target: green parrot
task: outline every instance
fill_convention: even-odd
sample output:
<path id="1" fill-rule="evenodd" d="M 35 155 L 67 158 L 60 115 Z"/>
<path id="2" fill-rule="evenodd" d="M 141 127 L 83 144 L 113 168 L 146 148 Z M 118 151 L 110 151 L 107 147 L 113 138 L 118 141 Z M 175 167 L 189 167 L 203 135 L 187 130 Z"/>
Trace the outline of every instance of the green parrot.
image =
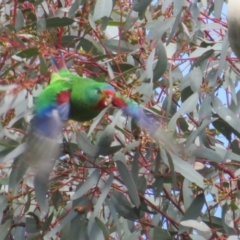
<path id="1" fill-rule="evenodd" d="M 110 85 L 106 83 L 100 83 L 88 78 L 83 78 L 75 74 L 68 71 L 62 58 L 60 61 L 61 67 L 58 66 L 54 57 L 52 57 L 53 72 L 51 75 L 50 83 L 43 91 L 36 100 L 35 103 L 34 116 L 30 124 L 30 129 L 26 140 L 24 152 L 14 161 L 12 171 L 10 175 L 9 186 L 16 193 L 16 186 L 21 180 L 30 166 L 37 170 L 37 173 L 34 179 L 34 185 L 40 185 L 48 179 L 54 165 L 56 159 L 60 153 L 60 146 L 59 142 L 63 128 L 67 119 L 71 119 L 81 122 L 90 120 L 97 116 L 102 110 L 111 104 L 112 99 L 115 94 L 114 88 Z M 36 196 L 38 203 L 43 202 L 41 207 L 46 210 L 46 201 L 41 199 L 36 191 Z M 46 184 L 42 187 L 47 191 Z"/>
<path id="2" fill-rule="evenodd" d="M 53 68 L 53 72 L 51 75 L 50 84 L 47 86 L 36 100 L 35 105 L 35 115 L 31 121 L 30 128 L 25 145 L 25 150 L 15 161 L 10 175 L 9 188 L 16 190 L 16 183 L 19 183 L 29 167 L 33 167 L 38 170 L 34 178 L 34 184 L 35 188 L 41 186 L 42 191 L 47 192 L 47 181 L 54 165 L 56 159 L 60 153 L 60 145 L 58 140 L 61 134 L 66 121 L 70 119 L 81 122 L 90 120 L 94 118 L 105 108 L 111 105 L 118 108 L 122 109 L 123 113 L 129 116 L 143 128 L 147 128 L 150 132 L 154 132 L 155 128 L 151 120 L 147 115 L 145 110 L 134 101 L 123 97 L 118 93 L 114 89 L 110 84 L 99 82 L 89 78 L 84 78 L 68 70 L 64 62 L 63 57 L 60 57 L 60 62 L 58 65 L 54 57 L 51 57 Z M 43 198 L 44 194 L 36 192 L 36 199 L 42 209 L 47 212 L 47 205 L 46 198 Z"/>

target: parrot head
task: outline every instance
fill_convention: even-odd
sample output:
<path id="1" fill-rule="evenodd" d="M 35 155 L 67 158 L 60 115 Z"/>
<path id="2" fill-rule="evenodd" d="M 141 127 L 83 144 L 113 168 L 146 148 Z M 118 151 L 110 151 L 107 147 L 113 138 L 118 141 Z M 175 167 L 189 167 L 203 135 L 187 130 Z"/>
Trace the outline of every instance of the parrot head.
<path id="1" fill-rule="evenodd" d="M 101 83 L 97 88 L 93 89 L 92 96 L 92 97 L 96 103 L 97 101 L 96 107 L 94 107 L 98 110 L 102 110 L 107 107 L 111 105 L 113 100 L 115 96 L 115 91 L 113 87 L 108 84 L 105 84 Z"/>

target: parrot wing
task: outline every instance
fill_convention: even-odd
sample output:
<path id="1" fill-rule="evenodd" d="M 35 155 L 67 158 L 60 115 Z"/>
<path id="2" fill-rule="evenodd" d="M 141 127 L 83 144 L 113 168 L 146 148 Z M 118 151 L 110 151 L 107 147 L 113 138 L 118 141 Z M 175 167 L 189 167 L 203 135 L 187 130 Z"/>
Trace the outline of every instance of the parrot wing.
<path id="1" fill-rule="evenodd" d="M 142 128 L 148 131 L 149 131 L 150 135 L 155 141 L 159 143 L 161 142 L 165 147 L 168 151 L 170 151 L 174 152 L 179 150 L 179 148 L 172 137 L 172 134 L 164 130 L 159 118 L 156 115 L 140 106 L 138 103 L 128 98 L 126 98 L 122 96 L 118 93 L 116 93 L 116 94 L 112 101 L 112 105 L 122 110 L 124 114 L 132 118 L 134 122 Z"/>
<path id="2" fill-rule="evenodd" d="M 36 100 L 35 107 L 35 115 L 31 121 L 30 128 L 25 145 L 25 150 L 14 162 L 9 182 L 9 188 L 12 189 L 15 195 L 18 188 L 18 184 L 21 180 L 29 167 L 33 167 L 37 172 L 34 178 L 34 185 L 35 189 L 41 189 L 41 191 L 36 191 L 36 199 L 42 210 L 46 212 L 48 209 L 46 194 L 48 186 L 48 180 L 56 159 L 58 157 L 60 150 L 60 145 L 58 141 L 62 133 L 62 129 L 69 115 L 70 109 L 71 81 L 67 77 L 62 77 L 57 73 L 52 73 L 50 85 L 47 86 Z"/>

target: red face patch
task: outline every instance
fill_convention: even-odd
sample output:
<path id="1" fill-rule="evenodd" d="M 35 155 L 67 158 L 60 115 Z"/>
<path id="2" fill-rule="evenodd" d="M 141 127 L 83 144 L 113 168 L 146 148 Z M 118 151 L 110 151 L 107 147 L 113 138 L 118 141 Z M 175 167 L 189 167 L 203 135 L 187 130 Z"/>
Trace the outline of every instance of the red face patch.
<path id="1" fill-rule="evenodd" d="M 117 107 L 121 109 L 128 106 L 124 100 L 120 98 L 116 97 L 113 97 L 113 98 L 112 102 L 113 106 Z"/>
<path id="2" fill-rule="evenodd" d="M 69 103 L 70 99 L 70 96 L 71 92 L 69 91 L 64 91 L 60 92 L 57 96 L 57 104 L 60 105 L 65 103 Z"/>
<path id="3" fill-rule="evenodd" d="M 100 110 L 102 110 L 108 106 L 112 103 L 112 99 L 114 98 L 115 94 L 115 92 L 111 90 L 103 90 L 102 92 L 102 96 L 103 96 L 100 100 L 95 108 L 95 109 Z"/>

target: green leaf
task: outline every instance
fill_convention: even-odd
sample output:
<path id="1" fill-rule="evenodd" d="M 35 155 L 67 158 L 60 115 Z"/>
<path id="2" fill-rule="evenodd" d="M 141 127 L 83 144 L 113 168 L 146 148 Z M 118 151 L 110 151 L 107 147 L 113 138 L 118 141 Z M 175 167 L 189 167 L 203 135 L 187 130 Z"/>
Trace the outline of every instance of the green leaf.
<path id="1" fill-rule="evenodd" d="M 19 9 L 18 8 L 16 14 L 15 27 L 16 31 L 17 31 L 21 30 L 24 25 L 24 18 L 21 10 Z"/>
<path id="2" fill-rule="evenodd" d="M 160 193 L 161 193 L 163 189 L 164 179 L 163 177 L 155 177 L 155 180 L 153 184 L 152 185 L 153 190 L 154 198 L 155 199 L 159 197 L 160 197 Z"/>
<path id="3" fill-rule="evenodd" d="M 56 226 L 49 231 L 45 236 L 46 239 L 51 239 L 51 237 L 55 237 L 58 232 L 59 232 L 77 216 L 77 213 L 73 211 L 71 211 L 66 215 L 67 216 L 62 219 L 61 224 L 56 225 Z"/>
<path id="4" fill-rule="evenodd" d="M 198 185 L 199 187 L 204 189 L 205 188 L 204 179 L 188 162 L 184 161 L 180 158 L 172 153 L 170 153 L 176 171 L 179 172 L 179 173 L 190 181 Z M 161 153 L 163 152 L 162 150 Z M 166 161 L 165 163 L 167 164 Z"/>
<path id="5" fill-rule="evenodd" d="M 119 174 L 120 174 L 121 178 L 125 185 L 128 190 L 128 193 L 130 198 L 136 207 L 139 207 L 140 205 L 140 200 L 138 194 L 137 189 L 130 173 L 129 172 L 127 167 L 125 163 L 125 157 L 123 154 L 119 153 L 116 153 L 114 157 L 114 161 L 116 162 Z"/>
<path id="6" fill-rule="evenodd" d="M 82 0 L 75 0 L 71 6 L 68 12 L 68 17 L 71 17 L 69 18 L 73 17 L 76 12 L 79 8 L 82 3 Z"/>
<path id="7" fill-rule="evenodd" d="M 192 154 L 198 158 L 206 159 L 209 160 L 213 161 L 217 163 L 223 163 L 224 161 L 223 157 L 216 152 L 210 149 L 204 148 L 198 148 L 194 150 Z"/>
<path id="8" fill-rule="evenodd" d="M 26 232 L 29 233 L 35 233 L 39 232 L 41 228 L 40 227 L 40 220 L 38 218 L 32 217 L 27 217 L 26 220 Z"/>
<path id="9" fill-rule="evenodd" d="M 183 192 L 183 196 L 185 211 L 189 208 L 192 202 L 193 198 L 193 193 L 191 187 L 190 189 L 191 182 L 187 179 L 185 178 L 183 182 L 183 187 L 182 185 Z"/>
<path id="10" fill-rule="evenodd" d="M 16 225 L 16 227 L 15 227 L 13 231 L 12 229 L 12 235 L 13 239 L 24 240 L 25 240 L 25 228 L 21 226 L 21 221 L 22 223 L 22 218 L 18 217 L 15 217 L 14 222 Z M 17 226 L 19 224 L 20 226 Z"/>
<path id="11" fill-rule="evenodd" d="M 172 28 L 170 35 L 168 37 L 166 44 L 167 45 L 170 43 L 176 32 L 178 27 L 179 27 L 179 25 L 181 21 L 181 19 L 180 21 L 181 17 L 183 9 L 184 8 L 182 8 L 180 9 L 179 10 L 179 11 L 176 17 L 173 25 Z"/>
<path id="12" fill-rule="evenodd" d="M 100 44 L 92 39 L 91 40 L 83 38 L 83 40 L 82 38 L 76 48 L 78 49 L 82 49 L 81 48 L 86 52 L 90 52 L 95 56 L 101 54 L 103 54 L 102 47 Z M 101 55 L 94 58 L 97 60 L 101 60 L 108 57 L 108 55 Z"/>
<path id="13" fill-rule="evenodd" d="M 214 51 L 215 50 L 211 49 L 205 52 L 199 57 L 194 61 L 193 65 L 192 65 L 190 70 L 191 70 L 195 67 L 201 66 L 200 65 L 201 63 L 206 60 L 210 57 L 211 57 L 214 52 Z"/>
<path id="14" fill-rule="evenodd" d="M 212 104 L 214 109 L 221 119 L 223 119 L 229 125 L 237 132 L 240 134 L 240 132 L 239 128 L 240 122 L 238 118 L 236 116 L 230 109 L 223 107 L 221 101 L 216 97 L 215 97 Z"/>
<path id="15" fill-rule="evenodd" d="M 118 236 L 121 236 L 121 226 L 120 228 L 121 223 L 120 223 L 118 215 L 113 203 L 110 199 L 111 198 L 106 198 L 106 204 L 107 204 L 109 208 L 109 212 L 110 211 L 114 222 L 116 227 Z"/>
<path id="16" fill-rule="evenodd" d="M 75 48 L 76 46 L 76 44 L 79 40 L 79 38 L 75 36 L 69 35 L 65 35 L 67 36 L 63 36 L 62 39 L 62 46 L 69 48 Z"/>
<path id="17" fill-rule="evenodd" d="M 222 225 L 222 219 L 218 217 L 206 215 L 205 215 L 201 217 L 202 221 L 206 223 L 209 227 L 213 227 L 214 228 L 219 229 L 220 232 L 225 233 L 225 232 Z"/>
<path id="18" fill-rule="evenodd" d="M 173 161 L 171 156 L 168 152 L 162 151 L 161 152 L 161 156 L 164 162 L 167 163 L 168 167 L 169 166 L 171 170 L 171 175 L 173 188 L 176 188 L 177 186 L 177 182 L 175 170 L 175 165 L 174 167 Z"/>
<path id="19" fill-rule="evenodd" d="M 147 181 L 145 177 L 144 176 L 140 176 L 139 178 L 138 176 L 138 181 L 136 185 L 137 189 L 140 194 L 144 195 L 147 187 Z"/>
<path id="20" fill-rule="evenodd" d="M 164 240 L 171 240 L 173 239 L 170 234 L 168 230 L 164 229 L 163 229 L 160 227 L 154 227 L 153 230 L 153 238 L 151 240 L 159 239 Z"/>
<path id="21" fill-rule="evenodd" d="M 97 146 L 101 148 L 102 147 L 109 147 L 112 143 L 114 140 L 114 136 L 115 130 L 113 126 L 112 125 L 108 125 L 102 133 L 99 140 L 97 144 Z"/>
<path id="22" fill-rule="evenodd" d="M 105 17 L 109 17 L 111 14 L 113 5 L 113 1 L 111 0 L 97 0 L 94 8 L 93 17 L 94 21 L 95 21 L 101 18 Z"/>
<path id="23" fill-rule="evenodd" d="M 202 102 L 200 107 L 199 114 L 199 122 L 201 122 L 205 119 L 212 115 L 212 110 L 211 106 L 212 100 L 212 96 L 208 95 L 207 95 Z"/>
<path id="24" fill-rule="evenodd" d="M 100 239 L 103 233 L 100 231 L 101 229 L 98 224 L 97 225 L 95 219 L 97 215 L 101 210 L 101 207 L 106 197 L 109 192 L 113 179 L 113 174 L 110 174 L 103 188 L 102 187 L 102 192 L 99 198 L 98 197 L 98 201 L 94 208 L 94 212 L 93 213 L 89 219 L 88 230 L 88 234 L 90 239 Z"/>
<path id="25" fill-rule="evenodd" d="M 102 18 L 101 31 L 105 31 L 107 29 L 109 20 L 109 17 L 104 17 Z"/>
<path id="26" fill-rule="evenodd" d="M 198 195 L 197 196 L 192 202 L 190 206 L 185 213 L 185 215 L 183 217 L 180 222 L 188 220 L 197 220 L 201 213 L 201 211 L 205 203 L 205 197 L 203 193 L 202 193 Z M 186 231 L 186 227 L 181 227 L 180 225 L 179 232 L 180 233 L 182 233 Z"/>
<path id="27" fill-rule="evenodd" d="M 153 80 L 153 68 L 152 70 L 154 59 L 156 49 L 154 48 L 151 52 L 147 59 L 146 64 L 146 70 L 145 72 L 146 76 L 146 80 L 150 80 L 149 81 L 151 84 Z"/>
<path id="28" fill-rule="evenodd" d="M 113 191 L 110 195 L 110 199 L 114 207 L 119 215 L 124 217 L 128 219 L 135 220 L 140 219 L 143 213 L 140 213 L 140 211 L 134 207 L 135 208 L 132 208 L 130 203 L 122 192 Z"/>
<path id="29" fill-rule="evenodd" d="M 74 194 L 72 197 L 72 201 L 73 200 L 77 199 L 81 197 L 96 184 L 97 184 L 98 181 L 100 177 L 100 172 L 97 168 L 96 170 L 92 172 L 92 173 L 89 177 L 83 184 Z"/>
<path id="30" fill-rule="evenodd" d="M 28 191 L 27 198 L 27 202 L 25 204 L 24 213 L 28 212 L 29 209 L 31 204 L 31 199 L 32 201 L 31 197 L 31 193 L 29 192 Z"/>
<path id="31" fill-rule="evenodd" d="M 46 216 L 46 219 L 42 227 L 42 231 L 44 232 L 48 232 L 46 231 L 50 230 L 52 221 L 54 216 L 54 215 L 53 211 L 51 214 Z"/>
<path id="32" fill-rule="evenodd" d="M 181 117 L 177 119 L 177 124 L 181 130 L 181 131 L 186 132 L 190 130 L 188 130 L 189 126 L 185 119 L 182 117 Z"/>
<path id="33" fill-rule="evenodd" d="M 32 48 L 29 48 L 18 53 L 16 55 L 22 58 L 29 58 L 37 56 L 39 53 L 39 52 L 38 48 L 34 48 L 36 47 Z"/>
<path id="34" fill-rule="evenodd" d="M 179 109 L 174 115 L 171 119 L 168 125 L 169 130 L 174 130 L 176 126 L 176 122 L 178 118 L 181 114 L 192 112 L 195 109 L 198 102 L 198 92 L 194 92 L 186 101 L 185 100 Z"/>
<path id="35" fill-rule="evenodd" d="M 110 174 L 103 187 L 100 195 L 96 204 L 94 208 L 93 216 L 95 216 L 96 218 L 97 214 L 101 211 L 101 208 L 110 190 L 112 182 L 113 182 L 113 178 L 114 178 L 113 174 Z"/>
<path id="36" fill-rule="evenodd" d="M 37 29 L 37 33 L 40 34 L 41 32 L 46 30 L 46 19 L 39 19 L 35 24 Z M 34 27 L 34 24 L 33 25 Z"/>
<path id="37" fill-rule="evenodd" d="M 210 234 L 210 236 L 212 235 L 211 230 L 205 223 L 201 221 L 201 222 L 194 220 L 184 220 L 186 221 L 181 221 L 180 223 L 182 226 L 189 227 L 193 228 L 201 232 L 204 232 L 206 234 Z"/>
<path id="38" fill-rule="evenodd" d="M 123 28 L 124 31 L 128 31 L 137 21 L 139 18 L 137 12 L 134 12 L 130 10 L 128 14 L 124 23 Z"/>
<path id="39" fill-rule="evenodd" d="M 184 102 L 185 101 L 194 93 L 190 86 L 187 87 L 183 90 L 181 92 L 181 101 Z"/>
<path id="40" fill-rule="evenodd" d="M 202 72 L 200 68 L 201 67 L 195 67 L 197 68 L 193 68 L 193 70 L 191 70 L 189 74 L 190 80 L 190 85 L 193 92 L 199 91 L 200 89 L 201 84 L 202 86 L 203 77 Z"/>
<path id="41" fill-rule="evenodd" d="M 46 23 L 46 28 L 51 28 L 62 27 L 72 25 L 70 24 L 74 23 L 74 19 L 66 17 L 61 17 L 63 18 L 57 17 L 52 17 L 54 18 L 49 18 L 45 19 Z"/>
<path id="42" fill-rule="evenodd" d="M 85 215 L 80 213 L 71 220 L 71 222 L 64 227 L 61 232 L 61 240 L 70 240 L 81 239 L 85 239 L 89 240 L 88 236 L 87 235 L 87 227 Z"/>
<path id="43" fill-rule="evenodd" d="M 12 150 L 12 148 L 7 149 L 9 150 L 6 149 L 5 153 L 6 153 L 4 157 L 0 159 L 0 161 L 4 162 L 10 160 L 8 159 L 13 159 L 17 157 L 24 152 L 25 148 L 25 145 L 23 144 L 21 144 Z"/>
<path id="44" fill-rule="evenodd" d="M 240 155 L 240 149 L 239 144 L 237 139 L 236 139 L 232 141 L 230 145 L 233 152 L 236 154 Z"/>
<path id="45" fill-rule="evenodd" d="M 214 13 L 215 17 L 220 19 L 221 17 L 222 10 L 223 6 L 224 0 L 220 0 L 215 2 L 214 3 Z"/>
<path id="46" fill-rule="evenodd" d="M 9 189 L 11 189 L 13 190 L 13 194 L 16 194 L 18 189 L 20 180 L 22 179 L 28 168 L 28 166 L 24 160 L 20 157 L 18 158 L 16 158 L 13 163 L 11 172 L 9 178 Z"/>
<path id="47" fill-rule="evenodd" d="M 0 181 L 0 185 L 8 185 L 9 183 L 9 177 L 5 177 L 7 178 L 1 178 Z"/>
<path id="48" fill-rule="evenodd" d="M 46 75 L 47 73 L 47 69 L 48 71 L 47 65 L 45 59 L 41 56 L 39 56 L 40 60 L 40 71 L 41 75 Z"/>
<path id="49" fill-rule="evenodd" d="M 54 163 L 51 158 L 48 163 L 43 163 L 43 164 L 41 167 L 39 167 L 38 171 L 34 178 L 34 185 L 36 200 L 39 206 L 43 212 L 47 212 L 48 210 L 48 203 L 46 195 L 47 194 L 48 186 L 48 180 L 53 167 L 53 164 Z M 49 167 L 44 166 L 43 165 L 49 165 L 47 166 Z M 51 161 L 53 162 L 52 164 Z"/>
<path id="50" fill-rule="evenodd" d="M 139 151 L 136 151 L 135 155 L 134 156 L 132 165 L 131 170 L 132 179 L 134 180 L 135 185 L 137 185 L 138 178 L 139 168 L 139 163 L 138 165 L 139 158 L 140 156 Z"/>
<path id="51" fill-rule="evenodd" d="M 113 154 L 116 152 L 117 152 L 123 147 L 120 145 L 110 147 L 106 146 L 100 146 L 100 147 L 93 145 L 87 137 L 85 133 L 81 132 L 79 133 L 77 133 L 77 141 L 79 148 L 80 148 L 88 155 L 94 158 L 98 157 L 100 155 L 107 156 L 105 155 Z"/>
<path id="52" fill-rule="evenodd" d="M 10 67 L 6 66 L 1 70 L 0 77 L 2 77 L 6 75 L 12 70 L 16 68 L 17 66 L 21 64 L 20 62 L 16 62 L 16 63 L 11 65 Z M 5 114 L 5 111 L 4 112 Z"/>
<path id="53" fill-rule="evenodd" d="M 0 216 L 2 219 L 3 215 L 3 214 L 8 204 L 8 200 L 5 194 L 4 193 L 0 193 Z"/>
<path id="54" fill-rule="evenodd" d="M 127 63 L 120 63 L 116 65 L 111 65 L 112 70 L 117 73 L 123 73 L 130 70 L 135 70 L 135 66 L 132 65 Z"/>
<path id="55" fill-rule="evenodd" d="M 137 12 L 140 12 L 145 10 L 152 1 L 153 0 L 137 0 L 139 1 L 134 1 L 133 7 L 132 9 Z"/>
<path id="56" fill-rule="evenodd" d="M 56 210 L 58 210 L 58 204 L 61 199 L 62 199 L 62 195 L 60 191 L 55 191 L 52 195 L 52 199 L 51 197 L 52 203 L 53 205 Z"/>
<path id="57" fill-rule="evenodd" d="M 227 235 L 234 235 L 235 233 L 234 229 L 228 226 L 225 221 L 225 216 L 227 212 L 229 209 L 228 205 L 225 203 L 222 208 L 222 216 L 221 214 L 222 221 L 222 225 Z"/>
<path id="58" fill-rule="evenodd" d="M 103 43 L 108 50 L 114 52 L 123 52 L 128 53 L 136 49 L 135 48 L 132 44 L 131 44 L 125 41 L 121 40 L 113 40 L 106 39 L 102 40 Z"/>
<path id="59" fill-rule="evenodd" d="M 10 231 L 10 228 L 12 224 L 12 220 L 8 220 L 6 221 L 2 224 L 0 226 L 0 239 L 5 240 L 7 237 Z"/>
<path id="60" fill-rule="evenodd" d="M 161 78 L 164 73 L 165 73 L 167 66 L 167 57 L 166 50 L 164 46 L 160 40 L 159 40 L 156 46 L 156 51 L 157 57 L 158 59 L 153 71 L 153 80 L 154 82 L 159 80 L 160 76 Z"/>
<path id="61" fill-rule="evenodd" d="M 95 220 L 99 227 L 101 229 L 105 239 L 109 239 L 110 238 L 110 234 L 108 229 L 104 223 L 97 217 L 96 216 Z"/>

